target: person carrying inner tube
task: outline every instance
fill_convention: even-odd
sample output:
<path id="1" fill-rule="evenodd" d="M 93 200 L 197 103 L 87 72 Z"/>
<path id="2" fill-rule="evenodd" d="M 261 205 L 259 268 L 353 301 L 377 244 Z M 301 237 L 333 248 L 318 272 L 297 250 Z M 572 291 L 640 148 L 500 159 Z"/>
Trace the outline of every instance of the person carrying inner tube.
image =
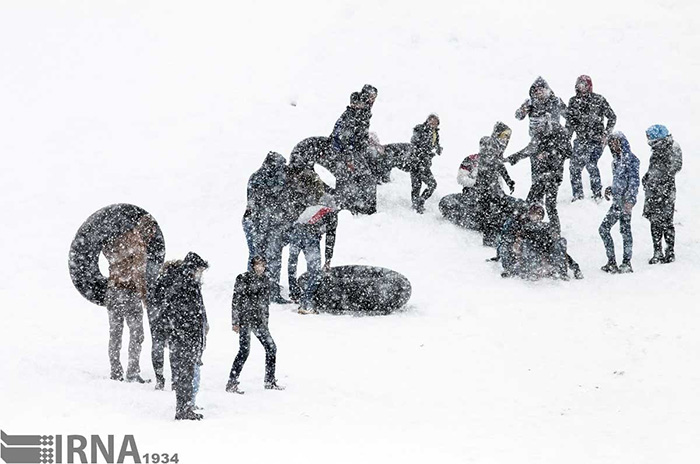
<path id="1" fill-rule="evenodd" d="M 147 302 L 147 284 L 146 279 L 147 257 L 147 245 L 155 236 L 157 228 L 155 221 L 150 215 L 143 215 L 133 229 L 127 231 L 105 244 L 102 250 L 109 264 L 109 272 L 106 305 L 109 318 L 109 357 L 111 368 L 110 379 L 120 381 L 124 380 L 124 374 L 120 359 L 124 321 L 126 321 L 130 334 L 128 353 L 128 365 L 126 375 L 126 382 L 147 383 L 140 375 L 140 355 L 144 338 L 143 321 L 143 307 Z"/>
<path id="2" fill-rule="evenodd" d="M 331 195 L 323 194 L 316 204 L 306 208 L 292 228 L 288 268 L 289 285 L 291 298 L 301 303 L 298 312 L 302 314 L 317 313 L 313 301 L 314 296 L 322 277 L 321 272 L 330 270 L 336 238 L 336 232 L 338 224 L 338 210 Z M 309 277 L 303 292 L 296 279 L 298 256 L 302 250 L 306 260 Z M 326 235 L 325 254 L 325 264 L 321 266 L 320 242 L 324 234 Z"/>

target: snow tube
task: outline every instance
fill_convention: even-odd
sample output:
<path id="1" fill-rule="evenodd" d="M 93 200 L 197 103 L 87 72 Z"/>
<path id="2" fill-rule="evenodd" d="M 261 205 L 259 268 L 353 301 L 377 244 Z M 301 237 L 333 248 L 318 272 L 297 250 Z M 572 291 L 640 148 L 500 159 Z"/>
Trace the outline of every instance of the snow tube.
<path id="1" fill-rule="evenodd" d="M 455 224 L 468 229 L 477 230 L 480 226 L 476 213 L 476 199 L 474 195 L 462 193 L 460 194 L 451 194 L 444 197 L 440 200 L 439 207 L 441 214 L 447 219 Z"/>
<path id="2" fill-rule="evenodd" d="M 329 272 L 324 273 L 314 298 L 314 304 L 319 311 L 338 314 L 348 312 L 370 314 L 388 314 L 397 310 L 407 303 L 411 295 L 411 285 L 408 279 L 400 273 L 386 268 L 357 265 L 332 267 Z M 304 288 L 310 275 L 306 273 L 299 278 L 300 287 Z"/>
<path id="3" fill-rule="evenodd" d="M 133 229 L 137 224 L 140 218 L 148 213 L 140 207 L 129 204 L 115 204 L 103 208 L 94 213 L 81 225 L 70 247 L 69 260 L 69 270 L 72 281 L 77 290 L 87 299 L 91 302 L 101 306 L 106 306 L 107 278 L 101 272 L 99 268 L 99 257 L 105 244 L 127 231 Z M 149 290 L 153 287 L 165 257 L 165 244 L 161 228 L 155 223 L 156 233 L 147 246 L 147 264 L 146 277 Z"/>

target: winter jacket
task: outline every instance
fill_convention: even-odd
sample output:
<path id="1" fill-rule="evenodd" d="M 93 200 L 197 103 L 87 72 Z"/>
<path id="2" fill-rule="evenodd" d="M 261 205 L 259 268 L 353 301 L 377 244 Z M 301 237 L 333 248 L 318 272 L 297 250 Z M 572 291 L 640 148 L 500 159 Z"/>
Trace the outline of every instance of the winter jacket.
<path id="1" fill-rule="evenodd" d="M 645 192 L 645 203 L 643 215 L 648 218 L 659 214 L 666 217 L 672 217 L 676 193 L 675 176 L 682 168 L 682 151 L 678 143 L 670 136 L 650 143 L 652 152 L 647 173 L 643 176 L 642 181 Z"/>
<path id="2" fill-rule="evenodd" d="M 522 120 L 528 115 L 530 119 L 529 133 L 532 138 L 537 137 L 543 130 L 544 125 L 553 124 L 560 125 L 560 116 L 566 116 L 566 106 L 563 101 L 552 92 L 550 87 L 542 77 L 538 77 L 532 85 L 529 92 L 530 98 L 525 101 L 521 107 L 516 110 L 515 116 L 517 120 Z M 549 90 L 549 96 L 544 99 L 539 99 L 535 97 L 536 91 L 541 88 Z"/>
<path id="3" fill-rule="evenodd" d="M 499 183 L 499 177 L 503 178 L 508 185 L 514 184 L 503 164 L 503 154 L 508 144 L 509 138 L 499 138 L 498 135 L 502 132 L 510 129 L 504 124 L 500 123 L 494 130 L 491 136 L 482 138 L 480 142 L 480 150 L 478 160 L 478 166 L 475 186 L 481 195 L 486 194 L 501 196 L 504 194 Z"/>
<path id="4" fill-rule="evenodd" d="M 577 140 L 584 143 L 589 142 L 602 143 L 604 136 L 611 134 L 616 122 L 616 115 L 605 98 L 598 94 L 590 92 L 586 92 L 578 94 L 570 99 L 567 111 L 567 120 L 566 125 L 570 135 L 576 132 Z M 603 123 L 604 118 L 608 118 L 606 127 Z"/>
<path id="5" fill-rule="evenodd" d="M 317 203 L 323 194 L 331 190 L 321 179 L 313 169 L 302 169 L 294 167 L 289 167 L 287 171 L 287 181 L 279 200 L 279 207 L 281 211 L 281 218 L 280 227 L 286 231 L 291 228 L 301 213 L 309 206 Z"/>
<path id="6" fill-rule="evenodd" d="M 270 290 L 270 281 L 268 277 L 264 275 L 258 275 L 253 271 L 249 271 L 237 276 L 235 283 L 232 301 L 232 325 L 258 327 L 267 326 L 269 318 Z"/>
<path id="7" fill-rule="evenodd" d="M 619 156 L 613 154 L 612 168 L 613 172 L 612 197 L 614 202 L 621 207 L 629 203 L 636 204 L 639 185 L 639 160 L 632 152 L 628 141 L 624 134 L 619 131 L 611 135 L 611 139 L 615 138 L 620 140 L 622 152 Z"/>
<path id="8" fill-rule="evenodd" d="M 369 138 L 369 132 L 370 120 L 372 115 L 370 110 L 359 105 L 350 105 L 336 122 L 331 135 L 331 142 L 334 150 L 341 153 L 352 153 L 350 154 L 363 153 L 367 149 Z"/>
<path id="9" fill-rule="evenodd" d="M 154 321 L 167 332 L 170 340 L 181 345 L 185 345 L 193 349 L 203 349 L 205 341 L 205 333 L 207 322 L 206 312 L 201 292 L 201 284 L 195 277 L 196 266 L 186 260 L 166 263 L 157 281 L 154 293 L 154 305 L 158 310 L 157 316 L 153 317 Z"/>
<path id="10" fill-rule="evenodd" d="M 412 168 L 415 169 L 429 168 L 432 163 L 432 158 L 436 155 L 440 155 L 442 151 L 439 139 L 439 128 L 432 128 L 427 121 L 414 127 L 411 143 L 414 147 L 414 159 L 412 163 Z"/>
<path id="11" fill-rule="evenodd" d="M 136 230 L 131 230 L 124 233 L 105 245 L 103 251 L 109 265 L 109 284 L 117 288 L 127 289 L 137 293 L 143 298 L 146 293 L 147 245 Z"/>
<path id="12" fill-rule="evenodd" d="M 247 192 L 247 206 L 243 217 L 248 217 L 255 221 L 262 221 L 268 218 L 279 214 L 280 206 L 280 196 L 285 185 L 286 175 L 286 159 L 281 155 L 274 152 L 269 152 L 264 161 L 262 166 L 254 173 L 249 177 Z"/>
<path id="13" fill-rule="evenodd" d="M 571 158 L 572 150 L 567 131 L 563 127 L 556 125 L 548 132 L 541 135 L 536 141 L 535 149 L 531 151 L 527 148 L 516 153 L 507 158 L 510 163 L 514 164 L 527 157 L 531 157 L 531 163 L 533 180 L 549 180 L 559 183 L 563 180 L 563 168 L 564 162 L 567 158 Z"/>

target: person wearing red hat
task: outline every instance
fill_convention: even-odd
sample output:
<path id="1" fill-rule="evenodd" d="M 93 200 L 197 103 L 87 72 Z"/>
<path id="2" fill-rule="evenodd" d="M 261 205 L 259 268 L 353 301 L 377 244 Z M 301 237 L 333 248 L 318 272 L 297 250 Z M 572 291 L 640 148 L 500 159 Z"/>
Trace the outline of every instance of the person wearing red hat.
<path id="1" fill-rule="evenodd" d="M 581 174 L 584 168 L 588 170 L 593 198 L 597 200 L 601 199 L 602 187 L 600 173 L 597 164 L 607 143 L 607 139 L 612 132 L 616 122 L 616 115 L 607 101 L 603 96 L 593 92 L 592 79 L 586 75 L 580 75 L 577 80 L 575 86 L 576 95 L 569 100 L 566 118 L 566 126 L 570 137 L 576 132 L 576 138 L 573 143 L 573 155 L 570 161 L 570 175 L 573 197 L 573 202 L 584 198 Z M 606 126 L 602 123 L 607 119 Z"/>

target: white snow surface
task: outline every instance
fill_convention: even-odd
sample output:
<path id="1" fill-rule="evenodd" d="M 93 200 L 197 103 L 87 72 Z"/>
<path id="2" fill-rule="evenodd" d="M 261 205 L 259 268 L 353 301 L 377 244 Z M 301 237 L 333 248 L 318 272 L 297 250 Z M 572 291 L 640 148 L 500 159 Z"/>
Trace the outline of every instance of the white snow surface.
<path id="1" fill-rule="evenodd" d="M 697 189 L 700 113 L 700 8 L 694 0 L 670 1 L 317 2 L 35 1 L 4 1 L 0 6 L 0 126 L 2 239 L 0 277 L 0 427 L 9 434 L 135 434 L 141 452 L 178 452 L 181 463 L 246 462 L 691 463 L 700 460 L 700 318 L 697 307 L 700 266 Z M 228 395 L 223 389 L 239 342 L 230 328 L 230 299 L 235 276 L 244 270 L 247 250 L 241 226 L 247 179 L 271 149 L 288 156 L 295 143 L 311 135 L 328 135 L 353 92 L 367 82 L 380 89 L 371 126 L 384 143 L 409 141 L 412 127 L 434 111 L 440 115 L 444 154 L 433 162 L 438 188 L 421 217 L 411 211 L 408 175 L 394 171 L 391 184 L 378 187 L 378 215 L 359 217 L 341 212 L 334 264 L 368 264 L 392 268 L 411 279 L 414 294 L 405 310 L 387 317 L 300 316 L 292 305 L 271 307 L 271 330 L 278 346 L 277 377 L 288 388 L 283 392 L 263 390 L 263 350 L 255 340 L 241 379 L 245 395 Z M 641 217 L 643 192 L 633 215 L 635 274 L 610 277 L 599 270 L 606 258 L 597 230 L 609 204 L 571 203 L 568 168 L 559 194 L 559 209 L 570 252 L 580 263 L 586 279 L 574 282 L 503 280 L 478 234 L 457 228 L 439 217 L 439 198 L 460 189 L 455 180 L 461 158 L 478 150 L 478 141 L 500 119 L 514 128 L 507 155 L 527 144 L 527 123 L 513 118 L 538 74 L 567 102 L 578 74 L 591 74 L 595 90 L 609 99 L 645 173 L 650 153 L 643 132 L 650 124 L 665 123 L 684 150 L 684 167 L 678 176 L 676 264 L 650 267 L 651 245 L 648 222 Z M 199 400 L 206 418 L 197 424 L 173 421 L 175 394 L 108 380 L 106 310 L 83 299 L 71 284 L 67 263 L 69 245 L 78 227 L 96 209 L 117 202 L 135 203 L 152 213 L 164 231 L 169 260 L 194 250 L 211 263 L 202 287 L 211 325 Z M 510 168 L 520 197 L 529 189 L 529 163 Z M 141 363 L 144 376 L 153 378 L 147 322 Z M 607 149 L 600 163 L 605 186 L 611 182 L 610 155 Z M 617 227 L 613 230 L 620 257 L 621 243 Z"/>

